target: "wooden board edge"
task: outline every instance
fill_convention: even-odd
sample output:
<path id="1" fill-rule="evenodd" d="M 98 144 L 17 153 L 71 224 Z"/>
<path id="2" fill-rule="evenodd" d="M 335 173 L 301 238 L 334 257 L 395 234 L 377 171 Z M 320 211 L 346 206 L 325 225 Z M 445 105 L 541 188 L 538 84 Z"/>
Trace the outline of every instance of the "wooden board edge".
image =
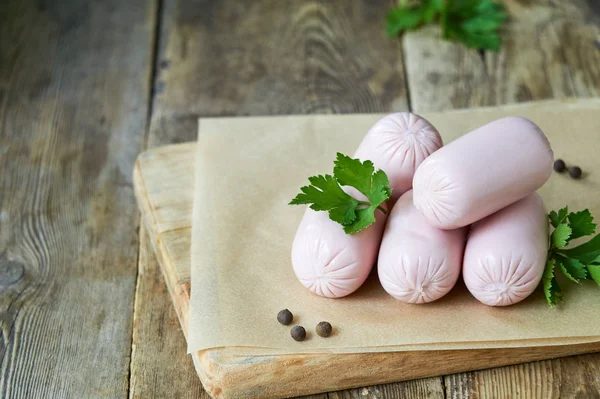
<path id="1" fill-rule="evenodd" d="M 139 157 L 134 166 L 133 180 L 136 199 L 141 212 L 142 227 L 146 230 L 149 236 L 151 245 L 159 265 L 169 293 L 177 314 L 184 335 L 187 341 L 187 313 L 183 310 L 189 307 L 191 289 L 189 281 L 180 282 L 177 276 L 172 273 L 176 269 L 167 255 L 168 252 L 155 228 L 157 221 L 151 207 L 144 180 Z"/>
<path id="2" fill-rule="evenodd" d="M 194 364 L 205 389 L 212 397 L 225 399 L 248 398 L 280 398 L 388 383 L 524 363 L 539 360 L 544 360 L 595 352 L 600 352 L 600 342 L 595 343 L 560 346 L 499 349 L 395 352 L 333 355 L 311 354 L 248 357 L 244 356 L 232 356 L 230 350 L 210 350 L 194 354 Z"/>

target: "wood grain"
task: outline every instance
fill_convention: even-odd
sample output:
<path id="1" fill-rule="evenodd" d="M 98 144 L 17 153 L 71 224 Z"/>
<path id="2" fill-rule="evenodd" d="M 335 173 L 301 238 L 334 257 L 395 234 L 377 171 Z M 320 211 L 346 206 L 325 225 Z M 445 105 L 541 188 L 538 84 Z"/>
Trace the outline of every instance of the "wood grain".
<path id="1" fill-rule="evenodd" d="M 204 390 L 187 354 L 186 346 L 176 313 L 173 307 L 159 266 L 156 260 L 146 232 L 143 228 L 140 237 L 140 252 L 138 282 L 134 318 L 135 327 L 133 337 L 132 366 L 129 398 L 203 398 L 208 399 L 209 395 Z"/>
<path id="2" fill-rule="evenodd" d="M 465 398 L 469 397 L 486 398 L 511 397 L 540 398 L 571 398 L 575 397 L 588 398 L 595 398 L 600 396 L 598 385 L 600 373 L 600 367 L 597 354 L 591 354 L 558 359 L 535 362 L 468 373 L 464 373 L 446 377 L 446 393 L 448 398 Z"/>
<path id="3" fill-rule="evenodd" d="M 591 7 L 592 2 L 581 0 L 570 1 L 540 0 L 527 1 L 505 0 L 511 17 L 503 36 L 504 42 L 500 53 L 486 52 L 482 55 L 459 44 L 440 40 L 439 28 L 432 27 L 406 35 L 403 42 L 412 110 L 418 112 L 462 108 L 574 96 L 600 96 L 600 52 L 596 43 L 600 35 L 598 12 Z"/>
<path id="4" fill-rule="evenodd" d="M 600 351 L 600 341 L 592 344 L 543 347 L 480 350 L 424 351 L 337 355 L 323 354 L 304 354 L 280 356 L 250 356 L 244 354 L 243 348 L 224 348 L 191 353 L 204 388 L 213 396 L 220 398 L 276 398 L 309 392 L 334 390 L 343 387 L 350 387 L 419 378 L 445 373 L 477 369 L 595 351 Z M 190 296 L 190 259 L 192 195 L 181 195 L 191 191 L 193 177 L 185 172 L 195 153 L 195 142 L 152 149 L 139 156 L 134 172 L 134 185 L 141 210 L 143 223 L 155 251 L 184 332 L 186 332 Z M 445 392 L 438 377 L 366 389 L 350 390 L 338 393 L 338 397 L 350 397 L 364 393 L 392 397 L 399 393 L 406 396 L 422 397 L 426 391 L 432 395 Z"/>
<path id="5" fill-rule="evenodd" d="M 509 25 L 503 35 L 505 43 L 498 54 L 487 52 L 481 55 L 458 44 L 441 41 L 438 28 L 430 28 L 404 37 L 404 48 L 412 110 L 419 112 L 500 104 L 570 96 L 600 96 L 600 51 L 596 43 L 600 35 L 600 13 L 594 2 L 578 0 L 568 2 L 547 0 L 505 0 L 511 15 Z M 561 359 L 466 373 L 444 377 L 447 397 L 464 398 L 529 397 L 533 398 L 586 397 L 600 397 L 600 380 L 597 376 L 600 365 L 600 353 L 565 359 Z"/>
<path id="6" fill-rule="evenodd" d="M 438 377 L 415 380 L 412 384 L 402 383 L 397 383 L 381 385 L 375 385 L 367 387 L 358 388 L 342 391 L 328 393 L 328 399 L 361 399 L 400 398 L 419 398 L 444 399 L 444 391 L 441 385 Z"/>
<path id="7" fill-rule="evenodd" d="M 165 1 L 161 39 L 158 72 L 151 129 L 153 140 L 162 136 L 162 143 L 194 140 L 196 132 L 196 121 L 199 116 L 371 112 L 408 109 L 400 41 L 386 38 L 382 21 L 392 1 L 303 1 L 299 0 L 285 1 L 262 0 L 245 3 L 243 7 L 235 0 L 219 1 Z"/>
<path id="8" fill-rule="evenodd" d="M 1 372 L 0 397 L 48 398 L 127 397 L 131 343 L 132 315 L 136 275 L 138 215 L 133 194 L 131 173 L 137 152 L 141 149 L 148 111 L 150 50 L 155 13 L 153 4 L 144 0 L 89 2 L 70 0 L 57 2 L 8 0 L 0 3 L 0 349 Z"/>
<path id="9" fill-rule="evenodd" d="M 235 350 L 216 350 L 194 355 L 199 365 L 198 370 L 204 386 L 214 398 L 280 398 L 303 392 L 337 389 L 341 386 L 356 386 L 376 384 L 405 379 L 418 379 L 442 372 L 453 373 L 468 369 L 491 367 L 499 364 L 527 362 L 552 356 L 561 357 L 583 352 L 600 350 L 600 344 L 593 344 L 562 346 L 549 348 L 540 347 L 525 349 L 482 350 L 466 351 L 441 351 L 340 355 L 327 358 L 320 355 L 298 355 L 282 356 L 271 360 L 268 356 L 254 357 L 235 355 Z M 426 394 L 434 396 L 446 392 L 439 388 L 438 377 L 425 380 L 416 380 L 409 384 L 389 384 L 379 387 L 361 388 L 328 394 L 333 397 L 376 394 L 394 398 L 399 394 L 408 396 L 422 397 Z M 591 393 L 593 398 L 595 390 L 579 377 L 577 386 L 578 391 Z M 514 393 L 501 390 L 502 396 L 492 393 L 489 397 L 515 397 Z M 535 375 L 535 385 L 545 387 L 539 379 L 543 376 Z M 514 380 L 520 388 L 522 381 Z M 589 378 L 591 372 L 584 375 Z M 566 392 L 578 392 L 571 389 Z M 279 383 L 272 383 L 276 378 Z M 467 396 L 472 395 L 469 389 Z"/>

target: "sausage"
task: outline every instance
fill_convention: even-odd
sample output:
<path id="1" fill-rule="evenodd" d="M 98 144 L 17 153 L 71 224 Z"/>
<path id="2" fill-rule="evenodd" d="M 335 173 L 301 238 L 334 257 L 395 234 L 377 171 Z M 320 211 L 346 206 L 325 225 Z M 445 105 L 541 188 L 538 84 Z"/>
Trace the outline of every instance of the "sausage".
<path id="1" fill-rule="evenodd" d="M 425 119 L 415 114 L 409 113 L 395 113 L 387 116 L 378 121 L 369 131 L 359 146 L 353 157 L 363 160 L 371 160 L 376 168 L 384 170 L 388 176 L 392 190 L 392 205 L 403 193 L 412 188 L 413 175 L 418 166 L 431 154 L 443 146 L 442 138 L 434 126 Z"/>
<path id="2" fill-rule="evenodd" d="M 495 306 L 504 306 L 516 303 L 524 299 L 534 291 L 543 275 L 548 249 L 548 220 L 546 210 L 541 198 L 537 193 L 533 193 L 513 204 L 473 224 L 466 246 L 463 265 L 463 278 L 467 287 L 473 296 L 486 305 Z"/>
<path id="3" fill-rule="evenodd" d="M 361 286 L 368 276 L 375 261 L 387 215 L 376 211 L 376 222 L 366 229 L 351 235 L 344 233 L 342 226 L 330 220 L 326 212 L 317 212 L 308 208 L 303 216 L 293 242 L 291 255 L 294 272 L 301 283 L 317 295 L 334 298 L 349 295 Z M 414 170 L 426 157 L 442 145 L 441 137 L 435 128 L 428 122 L 419 116 L 408 113 L 396 113 L 384 117 L 371 128 L 353 156 L 362 160 L 371 160 L 376 168 L 384 170 L 388 176 L 392 190 L 391 203 L 411 186 Z M 352 196 L 355 193 L 348 189 Z"/>
<path id="4" fill-rule="evenodd" d="M 448 293 L 455 284 L 460 274 L 467 232 L 467 227 L 451 230 L 444 230 L 431 226 L 420 212 L 413 206 L 413 194 L 412 190 L 404 194 L 395 204 L 388 218 L 379 252 L 378 263 L 378 275 L 383 288 L 392 296 L 402 301 L 412 303 L 424 303 L 436 300 Z"/>
<path id="5" fill-rule="evenodd" d="M 547 181 L 553 171 L 553 152 L 547 139 L 537 125 L 527 119 L 520 117 L 506 117 L 487 124 L 461 137 L 442 148 L 422 163 L 416 172 L 413 181 L 414 203 L 430 223 L 439 228 L 450 229 L 466 226 L 515 202 L 538 189 Z"/>
<path id="6" fill-rule="evenodd" d="M 340 225 L 330 220 L 327 212 L 319 212 L 307 209 L 300 224 L 292 246 L 292 263 L 295 274 L 301 283 L 314 293 L 321 296 L 333 298 L 342 297 L 350 294 L 360 287 L 369 275 L 378 250 L 381 236 L 385 223 L 386 216 L 377 210 L 376 222 L 367 228 L 355 234 L 346 234 Z"/>

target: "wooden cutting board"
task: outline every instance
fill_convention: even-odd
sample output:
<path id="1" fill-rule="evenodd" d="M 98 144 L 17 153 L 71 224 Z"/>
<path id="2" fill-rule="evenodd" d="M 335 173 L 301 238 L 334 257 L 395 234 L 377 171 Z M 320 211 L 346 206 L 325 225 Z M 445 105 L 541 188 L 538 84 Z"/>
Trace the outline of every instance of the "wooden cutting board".
<path id="1" fill-rule="evenodd" d="M 425 377 L 553 358 L 600 351 L 600 342 L 591 344 L 503 349 L 398 352 L 353 354 L 314 354 L 246 356 L 234 348 L 223 348 L 191 353 L 194 364 L 204 387 L 211 396 L 218 398 L 279 398 Z M 143 225 L 148 232 L 184 333 L 187 337 L 188 314 L 190 299 L 190 253 L 195 143 L 187 143 L 153 149 L 140 154 L 135 166 L 134 175 L 135 191 L 142 214 Z"/>

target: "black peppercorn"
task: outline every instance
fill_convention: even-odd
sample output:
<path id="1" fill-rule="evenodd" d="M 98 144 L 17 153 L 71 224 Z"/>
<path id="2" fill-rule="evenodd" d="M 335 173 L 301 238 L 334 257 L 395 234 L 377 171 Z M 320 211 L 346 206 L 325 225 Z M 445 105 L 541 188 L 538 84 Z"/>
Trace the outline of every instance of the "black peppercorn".
<path id="1" fill-rule="evenodd" d="M 330 336 L 332 331 L 332 327 L 330 323 L 325 321 L 322 321 L 317 324 L 316 328 L 316 332 L 319 336 L 324 337 L 328 337 Z"/>
<path id="2" fill-rule="evenodd" d="M 582 171 L 580 167 L 574 166 L 575 167 L 570 167 L 568 170 L 569 175 L 574 179 L 578 179 L 581 177 L 582 173 Z"/>
<path id="3" fill-rule="evenodd" d="M 306 332 L 303 326 L 294 326 L 291 330 L 291 335 L 294 340 L 298 341 L 302 341 L 304 340 L 306 336 Z"/>
<path id="4" fill-rule="evenodd" d="M 554 163 L 554 171 L 561 173 L 565 171 L 566 169 L 566 165 L 564 161 L 560 159 L 557 159 Z"/>
<path id="5" fill-rule="evenodd" d="M 277 319 L 280 323 L 284 325 L 288 325 L 292 322 L 293 318 L 293 314 L 287 309 L 282 309 L 277 315 Z"/>

